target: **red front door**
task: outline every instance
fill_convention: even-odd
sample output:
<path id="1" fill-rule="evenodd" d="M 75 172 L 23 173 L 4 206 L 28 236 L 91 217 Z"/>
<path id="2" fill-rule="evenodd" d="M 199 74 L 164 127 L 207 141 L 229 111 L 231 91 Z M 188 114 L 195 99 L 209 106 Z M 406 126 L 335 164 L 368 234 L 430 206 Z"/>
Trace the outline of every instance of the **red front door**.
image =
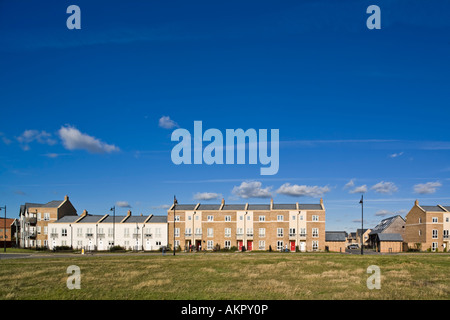
<path id="1" fill-rule="evenodd" d="M 239 251 L 242 251 L 243 241 L 242 240 L 238 240 L 238 245 Z"/>
<path id="2" fill-rule="evenodd" d="M 247 250 L 251 251 L 252 249 L 252 245 L 253 241 L 247 241 Z"/>
<path id="3" fill-rule="evenodd" d="M 295 241 L 292 241 L 291 239 L 290 244 L 290 248 L 291 252 L 294 252 L 295 250 Z"/>

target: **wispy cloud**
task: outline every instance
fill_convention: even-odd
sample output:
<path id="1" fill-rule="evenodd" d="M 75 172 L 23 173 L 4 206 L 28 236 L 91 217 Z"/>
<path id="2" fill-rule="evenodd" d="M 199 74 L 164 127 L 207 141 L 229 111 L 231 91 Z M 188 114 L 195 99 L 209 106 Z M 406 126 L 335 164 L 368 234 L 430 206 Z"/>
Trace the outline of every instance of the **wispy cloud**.
<path id="1" fill-rule="evenodd" d="M 392 182 L 386 182 L 382 181 L 378 183 L 371 187 L 371 190 L 373 190 L 378 193 L 387 194 L 391 194 L 398 191 L 398 187 Z"/>
<path id="2" fill-rule="evenodd" d="M 271 187 L 262 188 L 262 183 L 259 181 L 247 181 L 249 182 L 244 181 L 246 182 L 242 182 L 240 186 L 235 186 L 232 191 L 233 192 L 231 193 L 240 198 L 246 199 L 251 198 L 270 198 L 271 196 Z"/>
<path id="3" fill-rule="evenodd" d="M 305 196 L 312 197 L 320 197 L 330 191 L 330 188 L 327 186 L 319 187 L 321 186 L 311 186 L 301 185 L 293 184 L 295 185 L 290 185 L 290 183 L 285 183 L 276 191 L 279 195 L 280 194 L 297 197 Z"/>
<path id="4" fill-rule="evenodd" d="M 91 153 L 109 153 L 116 152 L 120 150 L 117 146 L 105 143 L 98 139 L 81 132 L 74 127 L 70 126 L 62 126 L 58 132 L 61 139 L 64 147 L 69 150 L 74 150 L 78 149 L 85 150 Z"/>
<path id="5" fill-rule="evenodd" d="M 53 138 L 51 134 L 45 131 L 33 130 L 25 130 L 20 136 L 16 138 L 19 143 L 20 143 L 23 150 L 28 150 L 30 149 L 29 144 L 33 142 L 37 142 L 41 144 L 53 145 L 57 143 L 57 141 Z"/>
<path id="6" fill-rule="evenodd" d="M 414 192 L 420 194 L 431 194 L 436 192 L 438 190 L 436 189 L 442 186 L 442 184 L 438 181 L 434 181 L 436 182 L 429 182 L 422 184 L 418 184 L 414 185 Z"/>
<path id="7" fill-rule="evenodd" d="M 222 195 L 218 193 L 208 192 L 204 192 L 200 193 L 201 192 L 197 193 L 193 196 L 194 200 L 199 200 L 197 201 L 206 200 L 214 200 L 218 199 L 222 197 Z"/>
<path id="8" fill-rule="evenodd" d="M 131 208 L 131 205 L 126 201 L 118 201 L 114 204 L 118 207 L 127 208 Z"/>
<path id="9" fill-rule="evenodd" d="M 366 193 L 367 191 L 367 185 L 362 185 L 360 186 L 359 186 L 355 188 L 354 189 L 349 191 L 349 193 L 353 194 L 360 193 Z"/>
<path id="10" fill-rule="evenodd" d="M 355 179 L 351 179 L 349 182 L 344 185 L 344 189 L 348 189 L 354 186 L 355 184 Z"/>
<path id="11" fill-rule="evenodd" d="M 396 158 L 404 154 L 404 152 L 400 152 L 398 153 L 394 153 L 389 155 L 390 158 Z"/>
<path id="12" fill-rule="evenodd" d="M 159 124 L 158 122 L 159 127 L 166 129 L 171 129 L 175 127 L 178 127 L 178 124 L 174 121 L 168 116 L 162 116 L 159 120 Z"/>

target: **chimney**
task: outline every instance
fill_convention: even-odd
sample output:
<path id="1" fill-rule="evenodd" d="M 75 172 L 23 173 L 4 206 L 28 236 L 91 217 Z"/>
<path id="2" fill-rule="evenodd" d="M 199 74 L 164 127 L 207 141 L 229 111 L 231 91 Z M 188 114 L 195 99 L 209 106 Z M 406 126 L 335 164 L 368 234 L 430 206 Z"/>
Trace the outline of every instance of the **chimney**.
<path id="1" fill-rule="evenodd" d="M 273 208 L 273 198 L 271 198 L 270 203 L 270 210 L 274 209 Z"/>
<path id="2" fill-rule="evenodd" d="M 320 203 L 323 207 L 323 200 L 324 199 L 320 198 Z"/>
<path id="3" fill-rule="evenodd" d="M 225 205 L 225 201 L 223 197 L 221 202 L 222 206 Z"/>
<path id="4" fill-rule="evenodd" d="M 415 202 L 415 206 L 418 206 L 419 204 L 418 200 L 416 198 Z"/>
<path id="5" fill-rule="evenodd" d="M 127 215 L 127 217 L 131 216 L 131 210 L 128 210 Z"/>
<path id="6" fill-rule="evenodd" d="M 69 196 L 67 195 L 66 194 L 64 200 L 67 201 L 69 200 Z"/>
<path id="7" fill-rule="evenodd" d="M 81 216 L 83 216 L 83 217 L 87 215 L 88 213 L 86 209 L 84 210 L 83 211 Z"/>

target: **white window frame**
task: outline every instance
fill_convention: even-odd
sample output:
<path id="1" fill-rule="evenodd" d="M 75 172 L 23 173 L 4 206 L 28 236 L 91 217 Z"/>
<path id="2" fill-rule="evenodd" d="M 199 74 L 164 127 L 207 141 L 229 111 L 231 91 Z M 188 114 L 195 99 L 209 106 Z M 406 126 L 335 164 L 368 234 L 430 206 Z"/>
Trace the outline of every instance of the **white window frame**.
<path id="1" fill-rule="evenodd" d="M 438 247 L 438 242 L 432 242 L 432 246 L 431 249 L 432 251 L 436 251 L 436 250 Z"/>
<path id="2" fill-rule="evenodd" d="M 319 246 L 319 241 L 317 240 L 313 240 L 312 243 L 312 247 L 313 251 L 314 251 L 318 250 Z"/>
<path id="3" fill-rule="evenodd" d="M 207 217 L 207 221 L 211 222 L 214 221 L 214 216 L 212 215 L 208 215 Z"/>
<path id="4" fill-rule="evenodd" d="M 214 229 L 212 228 L 207 228 L 207 237 L 213 237 L 214 235 Z"/>
<path id="5" fill-rule="evenodd" d="M 259 244 L 258 249 L 261 250 L 265 250 L 265 240 L 259 240 Z"/>
<path id="6" fill-rule="evenodd" d="M 265 215 L 260 215 L 259 218 L 259 222 L 265 222 Z"/>
<path id="7" fill-rule="evenodd" d="M 438 239 L 438 230 L 436 229 L 432 229 L 432 239 Z"/>
<path id="8" fill-rule="evenodd" d="M 225 240 L 224 243 L 224 248 L 229 249 L 231 248 L 231 241 L 229 240 Z"/>
<path id="9" fill-rule="evenodd" d="M 277 215 L 277 221 L 284 221 L 284 215 Z"/>
<path id="10" fill-rule="evenodd" d="M 175 228 L 174 234 L 175 232 L 175 237 L 180 237 L 180 228 Z"/>
<path id="11" fill-rule="evenodd" d="M 231 222 L 231 215 L 226 215 L 225 218 L 225 222 Z"/>
<path id="12" fill-rule="evenodd" d="M 284 232 L 283 228 L 277 228 L 277 237 L 282 237 L 284 236 Z"/>
<path id="13" fill-rule="evenodd" d="M 438 217 L 432 217 L 432 223 L 438 223 Z"/>
<path id="14" fill-rule="evenodd" d="M 284 249 L 284 245 L 282 240 L 278 240 L 277 243 L 277 249 L 278 251 L 282 251 Z"/>
<path id="15" fill-rule="evenodd" d="M 319 215 L 312 215 L 312 221 L 319 221 Z"/>
<path id="16" fill-rule="evenodd" d="M 212 250 L 214 248 L 214 244 L 213 240 L 207 240 L 207 250 Z"/>
<path id="17" fill-rule="evenodd" d="M 231 237 L 231 228 L 225 228 L 224 232 L 224 236 L 227 237 Z"/>
<path id="18" fill-rule="evenodd" d="M 316 238 L 319 237 L 319 229 L 317 228 L 312 228 L 312 237 Z"/>
<path id="19" fill-rule="evenodd" d="M 266 233 L 266 229 L 264 228 L 259 228 L 259 237 L 265 237 Z"/>

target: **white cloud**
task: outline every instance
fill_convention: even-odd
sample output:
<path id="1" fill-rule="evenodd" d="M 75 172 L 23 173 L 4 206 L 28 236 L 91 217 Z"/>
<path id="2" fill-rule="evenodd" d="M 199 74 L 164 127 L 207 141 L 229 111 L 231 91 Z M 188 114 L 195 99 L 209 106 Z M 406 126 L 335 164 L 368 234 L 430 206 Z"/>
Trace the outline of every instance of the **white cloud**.
<path id="1" fill-rule="evenodd" d="M 96 138 L 80 132 L 79 130 L 73 127 L 69 126 L 62 126 L 58 132 L 61 139 L 65 148 L 69 150 L 81 149 L 86 150 L 91 153 L 109 153 L 121 150 L 117 146 L 108 144 L 103 142 Z"/>
<path id="2" fill-rule="evenodd" d="M 223 196 L 222 195 L 217 193 L 207 192 L 199 193 L 201 192 L 194 194 L 194 199 L 197 200 L 214 200 L 219 198 Z"/>
<path id="3" fill-rule="evenodd" d="M 344 189 L 347 189 L 353 187 L 355 185 L 354 180 L 356 179 L 351 179 L 346 185 L 345 183 Z"/>
<path id="4" fill-rule="evenodd" d="M 386 182 L 382 181 L 378 183 L 371 187 L 371 190 L 373 190 L 378 193 L 387 194 L 391 194 L 398 191 L 398 189 L 396 185 L 392 182 Z"/>
<path id="5" fill-rule="evenodd" d="M 170 205 L 164 204 L 162 205 L 156 206 L 152 206 L 152 209 L 168 209 L 172 206 Z"/>
<path id="6" fill-rule="evenodd" d="M 389 156 L 389 157 L 394 158 L 398 157 L 404 154 L 404 152 L 399 152 L 401 153 L 394 153 L 390 155 Z"/>
<path id="7" fill-rule="evenodd" d="M 375 214 L 375 216 L 379 216 L 382 217 L 390 215 L 391 216 L 395 215 L 399 215 L 403 214 L 407 212 L 407 210 L 403 209 L 396 211 L 391 211 L 383 209 L 378 211 Z"/>
<path id="8" fill-rule="evenodd" d="M 57 143 L 57 141 L 53 139 L 51 134 L 46 132 L 47 131 L 29 130 L 25 130 L 18 138 L 17 136 L 17 141 L 22 145 L 22 149 L 24 150 L 28 150 L 30 149 L 29 145 L 30 143 L 35 141 L 41 144 L 53 145 Z"/>
<path id="9" fill-rule="evenodd" d="M 240 186 L 235 186 L 232 191 L 233 194 L 241 198 L 247 199 L 248 198 L 267 198 L 271 197 L 271 187 L 262 188 L 262 183 L 258 181 L 250 181 L 248 182 L 242 182 Z"/>
<path id="10" fill-rule="evenodd" d="M 178 125 L 175 121 L 171 120 L 169 116 L 162 116 L 159 120 L 159 127 L 161 127 L 167 129 L 171 129 L 175 127 L 178 127 Z"/>
<path id="11" fill-rule="evenodd" d="M 424 194 L 431 194 L 436 192 L 437 188 L 442 186 L 443 185 L 439 182 L 438 181 L 434 182 L 428 182 L 424 184 L 418 184 L 414 185 L 414 191 L 415 193 Z"/>
<path id="12" fill-rule="evenodd" d="M 290 185 L 290 183 L 285 183 L 276 191 L 277 193 L 292 196 L 299 196 L 320 197 L 322 196 L 326 193 L 330 191 L 330 188 L 326 186 L 322 187 L 318 186 L 294 185 Z"/>
<path id="13" fill-rule="evenodd" d="M 117 201 L 115 205 L 119 207 L 126 208 L 131 208 L 130 204 L 126 201 Z"/>
<path id="14" fill-rule="evenodd" d="M 363 186 L 359 186 L 350 191 L 348 192 L 352 194 L 359 193 L 366 193 L 367 191 L 367 185 L 361 185 Z"/>

